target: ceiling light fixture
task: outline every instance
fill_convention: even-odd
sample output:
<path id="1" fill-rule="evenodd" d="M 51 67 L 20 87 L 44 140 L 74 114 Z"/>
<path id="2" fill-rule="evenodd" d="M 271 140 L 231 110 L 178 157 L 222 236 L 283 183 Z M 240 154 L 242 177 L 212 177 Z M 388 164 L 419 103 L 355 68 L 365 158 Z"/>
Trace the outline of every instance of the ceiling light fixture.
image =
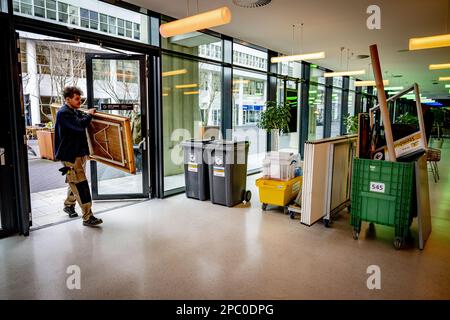
<path id="1" fill-rule="evenodd" d="M 272 63 L 285 62 L 291 61 L 310 60 L 324 59 L 325 57 L 325 52 L 315 52 L 317 53 L 301 54 L 288 56 L 272 57 L 271 60 Z"/>
<path id="2" fill-rule="evenodd" d="M 429 70 L 437 70 L 450 69 L 450 63 L 445 63 L 447 64 L 430 64 L 429 66 Z"/>
<path id="3" fill-rule="evenodd" d="M 439 77 L 439 81 L 450 81 L 450 77 Z"/>
<path id="4" fill-rule="evenodd" d="M 160 27 L 160 32 L 161 36 L 165 38 L 209 28 L 218 26 L 230 23 L 231 19 L 231 12 L 228 7 L 225 6 L 220 8 L 195 15 L 163 24 Z"/>
<path id="5" fill-rule="evenodd" d="M 372 87 L 376 86 L 376 82 L 372 80 L 367 80 L 369 81 L 355 81 L 355 87 L 361 87 L 365 86 Z M 389 85 L 389 80 L 383 80 L 383 84 L 385 85 Z"/>
<path id="6" fill-rule="evenodd" d="M 445 87 L 446 89 L 450 89 L 450 84 L 446 84 Z"/>
<path id="7" fill-rule="evenodd" d="M 395 87 L 386 87 L 385 90 L 388 91 L 395 91 L 402 90 L 405 88 L 402 86 L 399 86 Z"/>
<path id="8" fill-rule="evenodd" d="M 199 94 L 199 91 L 187 91 L 182 93 L 185 95 L 190 95 Z"/>
<path id="9" fill-rule="evenodd" d="M 324 73 L 324 77 L 326 78 L 331 77 L 350 76 L 358 75 L 362 75 L 366 74 L 366 72 L 365 70 L 356 70 L 354 71 L 333 72 L 330 72 Z"/>
<path id="10" fill-rule="evenodd" d="M 198 84 L 186 84 L 182 85 L 176 85 L 175 88 L 177 89 L 190 88 L 194 88 L 198 86 Z"/>
<path id="11" fill-rule="evenodd" d="M 303 46 L 303 27 L 304 23 L 299 24 L 301 28 L 300 47 L 300 54 L 293 55 L 293 48 L 292 50 L 292 54 L 288 56 L 284 56 L 274 57 L 271 58 L 271 63 L 276 63 L 294 61 L 305 61 L 323 59 L 325 58 L 325 52 L 319 52 L 302 54 Z M 292 25 L 293 29 L 292 35 L 293 39 L 292 38 L 293 44 L 295 41 L 294 33 L 295 29 L 295 25 L 296 24 Z"/>
<path id="12" fill-rule="evenodd" d="M 440 35 L 428 37 L 415 38 L 411 38 L 409 41 L 409 50 L 415 50 L 428 49 L 435 48 L 446 47 L 450 46 L 450 34 L 446 34 L 444 35 Z"/>
<path id="13" fill-rule="evenodd" d="M 169 71 L 165 72 L 162 72 L 162 76 L 164 77 L 169 76 L 173 76 L 182 74 L 186 74 L 187 72 L 187 70 L 185 69 L 180 69 L 178 70 Z"/>

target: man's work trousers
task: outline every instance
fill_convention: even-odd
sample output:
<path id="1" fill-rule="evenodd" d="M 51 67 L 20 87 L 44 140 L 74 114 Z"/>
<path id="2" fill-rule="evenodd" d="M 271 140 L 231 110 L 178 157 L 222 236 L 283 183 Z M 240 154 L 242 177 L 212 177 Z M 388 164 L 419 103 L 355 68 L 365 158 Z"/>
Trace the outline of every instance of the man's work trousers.
<path id="1" fill-rule="evenodd" d="M 85 168 L 87 159 L 88 161 L 88 156 L 81 157 L 77 157 L 74 163 L 68 162 L 62 162 L 65 167 L 71 167 L 66 176 L 66 181 L 69 185 L 66 199 L 64 203 L 66 207 L 70 206 L 74 206 L 77 201 L 82 211 L 83 219 L 86 222 L 92 215 L 92 210 L 91 212 L 92 203 L 90 191 L 87 179 L 85 173 Z"/>

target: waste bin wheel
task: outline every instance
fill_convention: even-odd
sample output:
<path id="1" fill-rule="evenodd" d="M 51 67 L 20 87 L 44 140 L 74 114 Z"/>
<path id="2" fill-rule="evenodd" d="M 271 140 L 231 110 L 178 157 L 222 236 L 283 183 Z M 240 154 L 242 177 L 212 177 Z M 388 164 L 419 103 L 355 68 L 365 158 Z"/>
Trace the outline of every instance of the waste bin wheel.
<path id="1" fill-rule="evenodd" d="M 244 198 L 245 202 L 250 202 L 251 198 L 252 195 L 250 190 L 247 190 L 245 193 L 245 194 Z"/>
<path id="2" fill-rule="evenodd" d="M 295 219 L 295 212 L 293 211 L 289 211 L 290 217 L 290 219 Z"/>
<path id="3" fill-rule="evenodd" d="M 262 203 L 262 210 L 265 211 L 266 211 L 268 204 L 266 203 Z"/>
<path id="4" fill-rule="evenodd" d="M 400 237 L 396 237 L 394 241 L 394 245 L 395 249 L 397 249 L 398 250 L 403 248 L 405 243 L 404 244 L 404 239 L 403 239 Z"/>
<path id="5" fill-rule="evenodd" d="M 329 219 L 325 219 L 324 217 L 323 222 L 324 226 L 327 228 L 331 227 L 330 226 L 330 220 Z"/>
<path id="6" fill-rule="evenodd" d="M 287 206 L 284 206 L 283 209 L 284 214 L 287 214 L 285 215 L 289 214 L 289 211 Z"/>
<path id="7" fill-rule="evenodd" d="M 358 231 L 354 229 L 353 230 L 353 238 L 354 240 L 358 240 L 359 236 L 359 231 Z"/>

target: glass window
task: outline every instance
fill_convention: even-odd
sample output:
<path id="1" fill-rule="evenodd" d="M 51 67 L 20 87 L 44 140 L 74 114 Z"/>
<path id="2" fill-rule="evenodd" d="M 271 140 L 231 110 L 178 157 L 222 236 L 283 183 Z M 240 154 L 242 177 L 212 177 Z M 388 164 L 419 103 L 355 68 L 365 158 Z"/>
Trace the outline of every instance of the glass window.
<path id="1" fill-rule="evenodd" d="M 279 74 L 297 78 L 301 78 L 302 66 L 301 62 L 295 61 L 288 61 L 290 62 L 285 62 L 277 63 L 278 72 Z"/>
<path id="2" fill-rule="evenodd" d="M 120 36 L 125 36 L 124 21 L 123 19 L 117 19 L 117 34 Z"/>
<path id="3" fill-rule="evenodd" d="M 49 22 L 61 24 L 69 24 L 71 28 L 77 28 L 88 29 L 93 32 L 109 33 L 114 36 L 128 37 L 128 39 L 145 43 L 150 43 L 150 17 L 144 14 L 125 9 L 112 4 L 107 3 L 108 1 L 93 0 L 85 1 L 70 1 L 71 4 L 54 0 L 12 0 L 14 13 L 21 15 L 29 15 L 40 20 L 45 19 Z M 152 31 L 152 36 L 159 38 L 159 25 L 154 23 L 160 20 L 153 18 Z M 119 27 L 117 21 L 118 17 L 126 17 L 126 20 L 121 18 Z M 109 12 L 113 16 L 108 16 Z M 82 9 L 79 5 L 78 4 L 82 5 Z"/>
<path id="4" fill-rule="evenodd" d="M 97 30 L 98 28 L 98 24 L 99 20 L 98 13 L 94 11 L 89 11 L 90 27 L 90 29 Z"/>
<path id="5" fill-rule="evenodd" d="M 13 11 L 16 12 L 20 12 L 20 2 L 18 0 L 14 0 L 13 3 Z M 3 6 L 2 9 L 4 9 Z"/>
<path id="6" fill-rule="evenodd" d="M 20 12 L 23 14 L 32 15 L 33 11 L 32 5 L 32 1 L 30 0 L 21 0 L 20 3 Z"/>
<path id="7" fill-rule="evenodd" d="M 69 23 L 73 25 L 79 25 L 79 18 L 78 7 L 77 7 L 70 5 L 69 6 Z"/>
<path id="8" fill-rule="evenodd" d="M 244 66 L 250 68 L 266 71 L 267 69 L 268 54 L 265 52 L 241 45 L 237 43 L 233 43 L 233 64 L 238 65 Z M 261 59 L 262 63 L 257 63 L 257 58 Z"/>
<path id="9" fill-rule="evenodd" d="M 64 3 L 58 2 L 58 21 L 65 23 L 68 23 L 68 5 Z"/>
<path id="10" fill-rule="evenodd" d="M 221 93 L 222 85 L 222 67 L 205 63 L 164 55 L 162 59 L 162 74 L 163 118 L 164 138 L 163 142 L 164 154 L 164 187 L 165 191 L 185 186 L 183 158 L 183 149 L 179 142 L 192 138 L 205 138 L 213 136 L 220 139 L 220 118 L 222 103 Z"/>
<path id="11" fill-rule="evenodd" d="M 218 61 L 222 60 L 222 41 L 220 38 L 199 32 L 192 32 L 185 34 L 171 37 L 167 38 L 162 37 L 161 39 L 163 48 L 175 51 L 202 57 Z M 217 55 L 216 50 L 218 53 Z"/>
<path id="12" fill-rule="evenodd" d="M 34 14 L 36 17 L 40 17 L 45 18 L 45 0 L 34 0 Z"/>
<path id="13" fill-rule="evenodd" d="M 355 114 L 355 109 L 356 95 L 355 91 L 349 91 L 348 100 L 348 113 L 350 116 L 354 116 Z"/>
<path id="14" fill-rule="evenodd" d="M 331 137 L 340 136 L 341 126 L 342 101 L 342 89 L 337 89 L 333 88 L 332 99 L 331 121 Z"/>
<path id="15" fill-rule="evenodd" d="M 280 135 L 279 144 L 279 150 L 284 151 L 298 153 L 299 149 L 299 120 L 300 92 L 298 88 L 297 83 L 293 81 L 286 81 L 286 88 L 281 89 L 284 84 L 284 80 L 278 79 L 277 90 L 277 103 L 283 102 L 287 103 L 290 107 L 290 113 L 291 115 L 289 127 L 289 132 L 284 133 Z"/>
<path id="16" fill-rule="evenodd" d="M 116 22 L 116 18 L 114 17 L 109 16 L 109 33 L 114 34 L 118 33 L 117 32 Z"/>
<path id="17" fill-rule="evenodd" d="M 324 71 L 317 68 L 318 67 L 313 67 L 313 65 L 311 65 L 310 74 L 310 81 L 315 82 L 321 84 L 325 84 Z"/>
<path id="18" fill-rule="evenodd" d="M 118 60 L 117 62 L 116 75 L 117 81 L 128 83 L 137 83 L 138 78 L 139 66 L 135 60 L 131 61 L 123 60 Z"/>
<path id="19" fill-rule="evenodd" d="M 267 75 L 263 74 L 245 71 L 235 68 L 233 71 L 233 118 L 232 123 L 233 133 L 233 139 L 240 141 L 245 140 L 250 141 L 250 146 L 248 158 L 248 169 L 249 171 L 261 168 L 263 159 L 266 151 L 267 136 L 266 131 L 257 127 L 261 117 L 261 113 L 264 109 L 267 95 Z"/>
<path id="20" fill-rule="evenodd" d="M 136 23 L 134 23 L 133 25 L 134 29 L 133 27 L 134 39 L 135 39 L 139 40 L 140 38 L 140 25 Z"/>
<path id="21" fill-rule="evenodd" d="M 82 8 L 80 8 L 80 14 L 81 22 L 81 26 L 85 28 L 89 28 L 89 10 Z"/>
<path id="22" fill-rule="evenodd" d="M 342 76 L 340 77 L 333 77 L 333 86 L 335 87 L 342 88 L 343 86 L 343 78 Z"/>
<path id="23" fill-rule="evenodd" d="M 318 139 L 322 139 L 324 136 L 324 113 L 325 91 L 325 87 L 322 85 L 317 85 L 311 84 L 309 91 L 309 109 L 308 140 L 312 141 Z"/>
<path id="24" fill-rule="evenodd" d="M 46 0 L 46 15 L 47 19 L 56 20 L 56 1 L 54 0 Z"/>

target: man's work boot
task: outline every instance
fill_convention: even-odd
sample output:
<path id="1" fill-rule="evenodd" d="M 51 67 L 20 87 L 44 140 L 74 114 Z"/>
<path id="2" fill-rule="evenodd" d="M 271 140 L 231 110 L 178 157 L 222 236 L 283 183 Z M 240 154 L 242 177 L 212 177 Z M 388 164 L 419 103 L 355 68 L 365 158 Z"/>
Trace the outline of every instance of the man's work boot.
<path id="1" fill-rule="evenodd" d="M 92 215 L 87 221 L 83 221 L 83 225 L 88 226 L 96 226 L 102 223 L 103 223 L 102 219 L 98 219 Z"/>
<path id="2" fill-rule="evenodd" d="M 74 218 L 79 216 L 78 215 L 76 211 L 75 210 L 75 206 L 68 206 L 64 207 L 63 211 L 67 213 L 68 214 L 70 218 Z"/>

